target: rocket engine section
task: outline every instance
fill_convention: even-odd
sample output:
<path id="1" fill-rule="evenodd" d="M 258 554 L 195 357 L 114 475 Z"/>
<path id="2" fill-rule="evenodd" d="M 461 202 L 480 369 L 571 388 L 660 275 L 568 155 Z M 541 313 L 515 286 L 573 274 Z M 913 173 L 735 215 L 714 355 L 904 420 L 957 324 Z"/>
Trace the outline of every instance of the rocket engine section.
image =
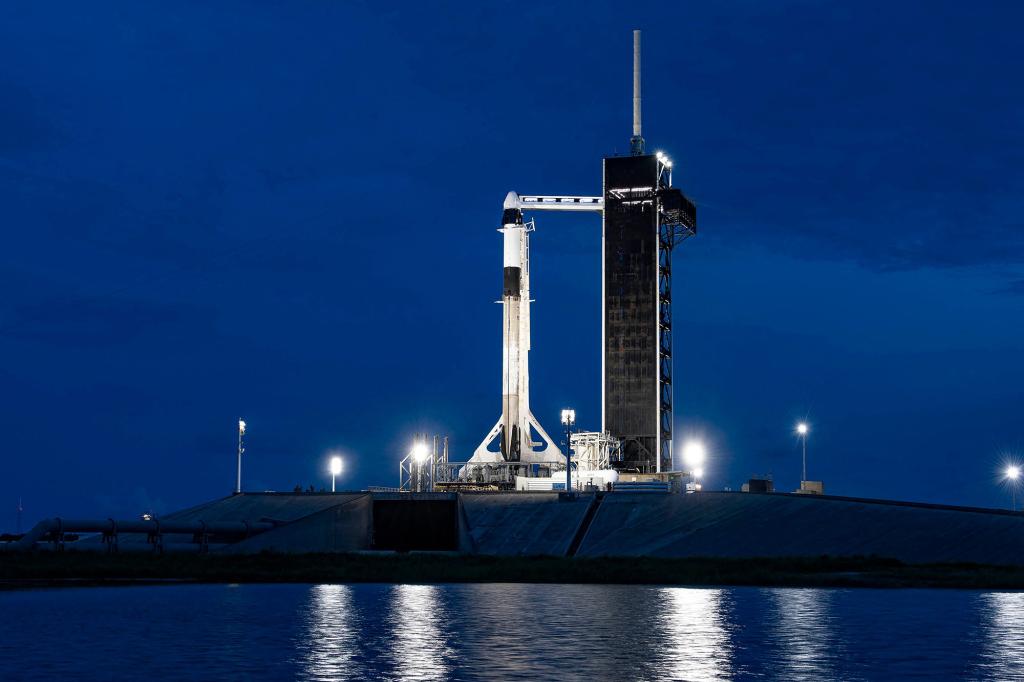
<path id="1" fill-rule="evenodd" d="M 556 464 L 564 457 L 530 411 L 528 354 L 530 347 L 529 233 L 533 228 L 532 223 L 525 223 L 518 195 L 510 191 L 504 203 L 502 226 L 499 230 L 503 235 L 502 344 L 502 407 L 501 417 L 476 450 L 466 466 L 470 469 L 475 465 L 496 464 L 500 462 L 530 464 L 535 463 Z M 539 444 L 532 439 L 534 431 L 544 442 Z M 497 449 L 491 449 L 496 441 Z"/>

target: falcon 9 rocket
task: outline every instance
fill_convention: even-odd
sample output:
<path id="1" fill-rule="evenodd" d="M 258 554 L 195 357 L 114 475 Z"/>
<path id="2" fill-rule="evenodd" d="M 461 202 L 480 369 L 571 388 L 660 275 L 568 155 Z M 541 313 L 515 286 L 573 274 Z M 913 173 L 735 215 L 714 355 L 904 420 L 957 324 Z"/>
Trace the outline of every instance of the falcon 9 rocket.
<path id="1" fill-rule="evenodd" d="M 537 463 L 555 464 L 562 458 L 561 452 L 530 411 L 528 355 L 530 348 L 530 304 L 529 233 L 533 228 L 532 223 L 525 223 L 519 197 L 515 192 L 509 192 L 504 202 L 501 232 L 503 236 L 502 345 L 502 408 L 501 417 L 475 451 L 470 464 L 520 463 L 526 465 Z M 540 443 L 533 441 L 534 432 L 544 442 Z"/>

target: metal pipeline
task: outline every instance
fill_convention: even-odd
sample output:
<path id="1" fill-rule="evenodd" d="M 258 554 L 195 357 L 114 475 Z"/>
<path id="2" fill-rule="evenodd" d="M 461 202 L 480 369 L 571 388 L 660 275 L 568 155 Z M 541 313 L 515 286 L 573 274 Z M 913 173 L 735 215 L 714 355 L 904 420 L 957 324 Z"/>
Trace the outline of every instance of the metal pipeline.
<path id="1" fill-rule="evenodd" d="M 210 522 L 203 521 L 147 520 L 119 520 L 111 519 L 95 520 L 65 519 L 58 517 L 40 521 L 19 540 L 13 544 L 12 550 L 30 551 L 38 542 L 45 541 L 59 542 L 64 533 L 101 533 L 106 537 L 115 539 L 122 533 L 144 534 L 150 537 L 162 539 L 165 534 L 192 534 L 196 539 L 193 544 L 200 543 L 202 538 L 230 536 L 242 539 L 274 528 L 276 524 L 269 522 L 232 521 Z"/>

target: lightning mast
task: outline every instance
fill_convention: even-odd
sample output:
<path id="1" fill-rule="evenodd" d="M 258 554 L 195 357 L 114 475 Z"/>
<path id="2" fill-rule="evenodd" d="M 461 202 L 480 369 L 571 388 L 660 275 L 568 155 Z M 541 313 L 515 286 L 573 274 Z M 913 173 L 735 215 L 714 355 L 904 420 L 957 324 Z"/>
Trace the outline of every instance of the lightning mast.
<path id="1" fill-rule="evenodd" d="M 633 134 L 630 141 L 631 154 L 635 156 L 644 155 L 645 145 L 642 135 L 641 104 L 641 31 L 638 29 L 633 31 Z"/>

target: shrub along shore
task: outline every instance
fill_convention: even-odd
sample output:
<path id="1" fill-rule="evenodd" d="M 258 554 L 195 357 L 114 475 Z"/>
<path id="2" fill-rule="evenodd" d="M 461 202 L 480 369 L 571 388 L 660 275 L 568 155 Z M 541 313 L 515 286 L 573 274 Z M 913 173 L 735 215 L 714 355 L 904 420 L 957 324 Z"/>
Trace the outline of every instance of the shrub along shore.
<path id="1" fill-rule="evenodd" d="M 278 554 L 241 555 L 149 554 L 106 554 L 70 551 L 24 554 L 0 553 L 0 589 L 54 586 L 114 585 L 189 582 L 221 583 L 268 582 L 328 583 L 332 582 L 427 583 L 493 582 L 641 584 L 711 586 L 903 587 L 1024 589 L 1024 567 L 1006 567 L 963 564 L 947 565 L 912 565 L 875 557 L 832 558 L 701 558 L 671 559 L 642 557 L 618 558 L 506 557 L 438 553 Z"/>

